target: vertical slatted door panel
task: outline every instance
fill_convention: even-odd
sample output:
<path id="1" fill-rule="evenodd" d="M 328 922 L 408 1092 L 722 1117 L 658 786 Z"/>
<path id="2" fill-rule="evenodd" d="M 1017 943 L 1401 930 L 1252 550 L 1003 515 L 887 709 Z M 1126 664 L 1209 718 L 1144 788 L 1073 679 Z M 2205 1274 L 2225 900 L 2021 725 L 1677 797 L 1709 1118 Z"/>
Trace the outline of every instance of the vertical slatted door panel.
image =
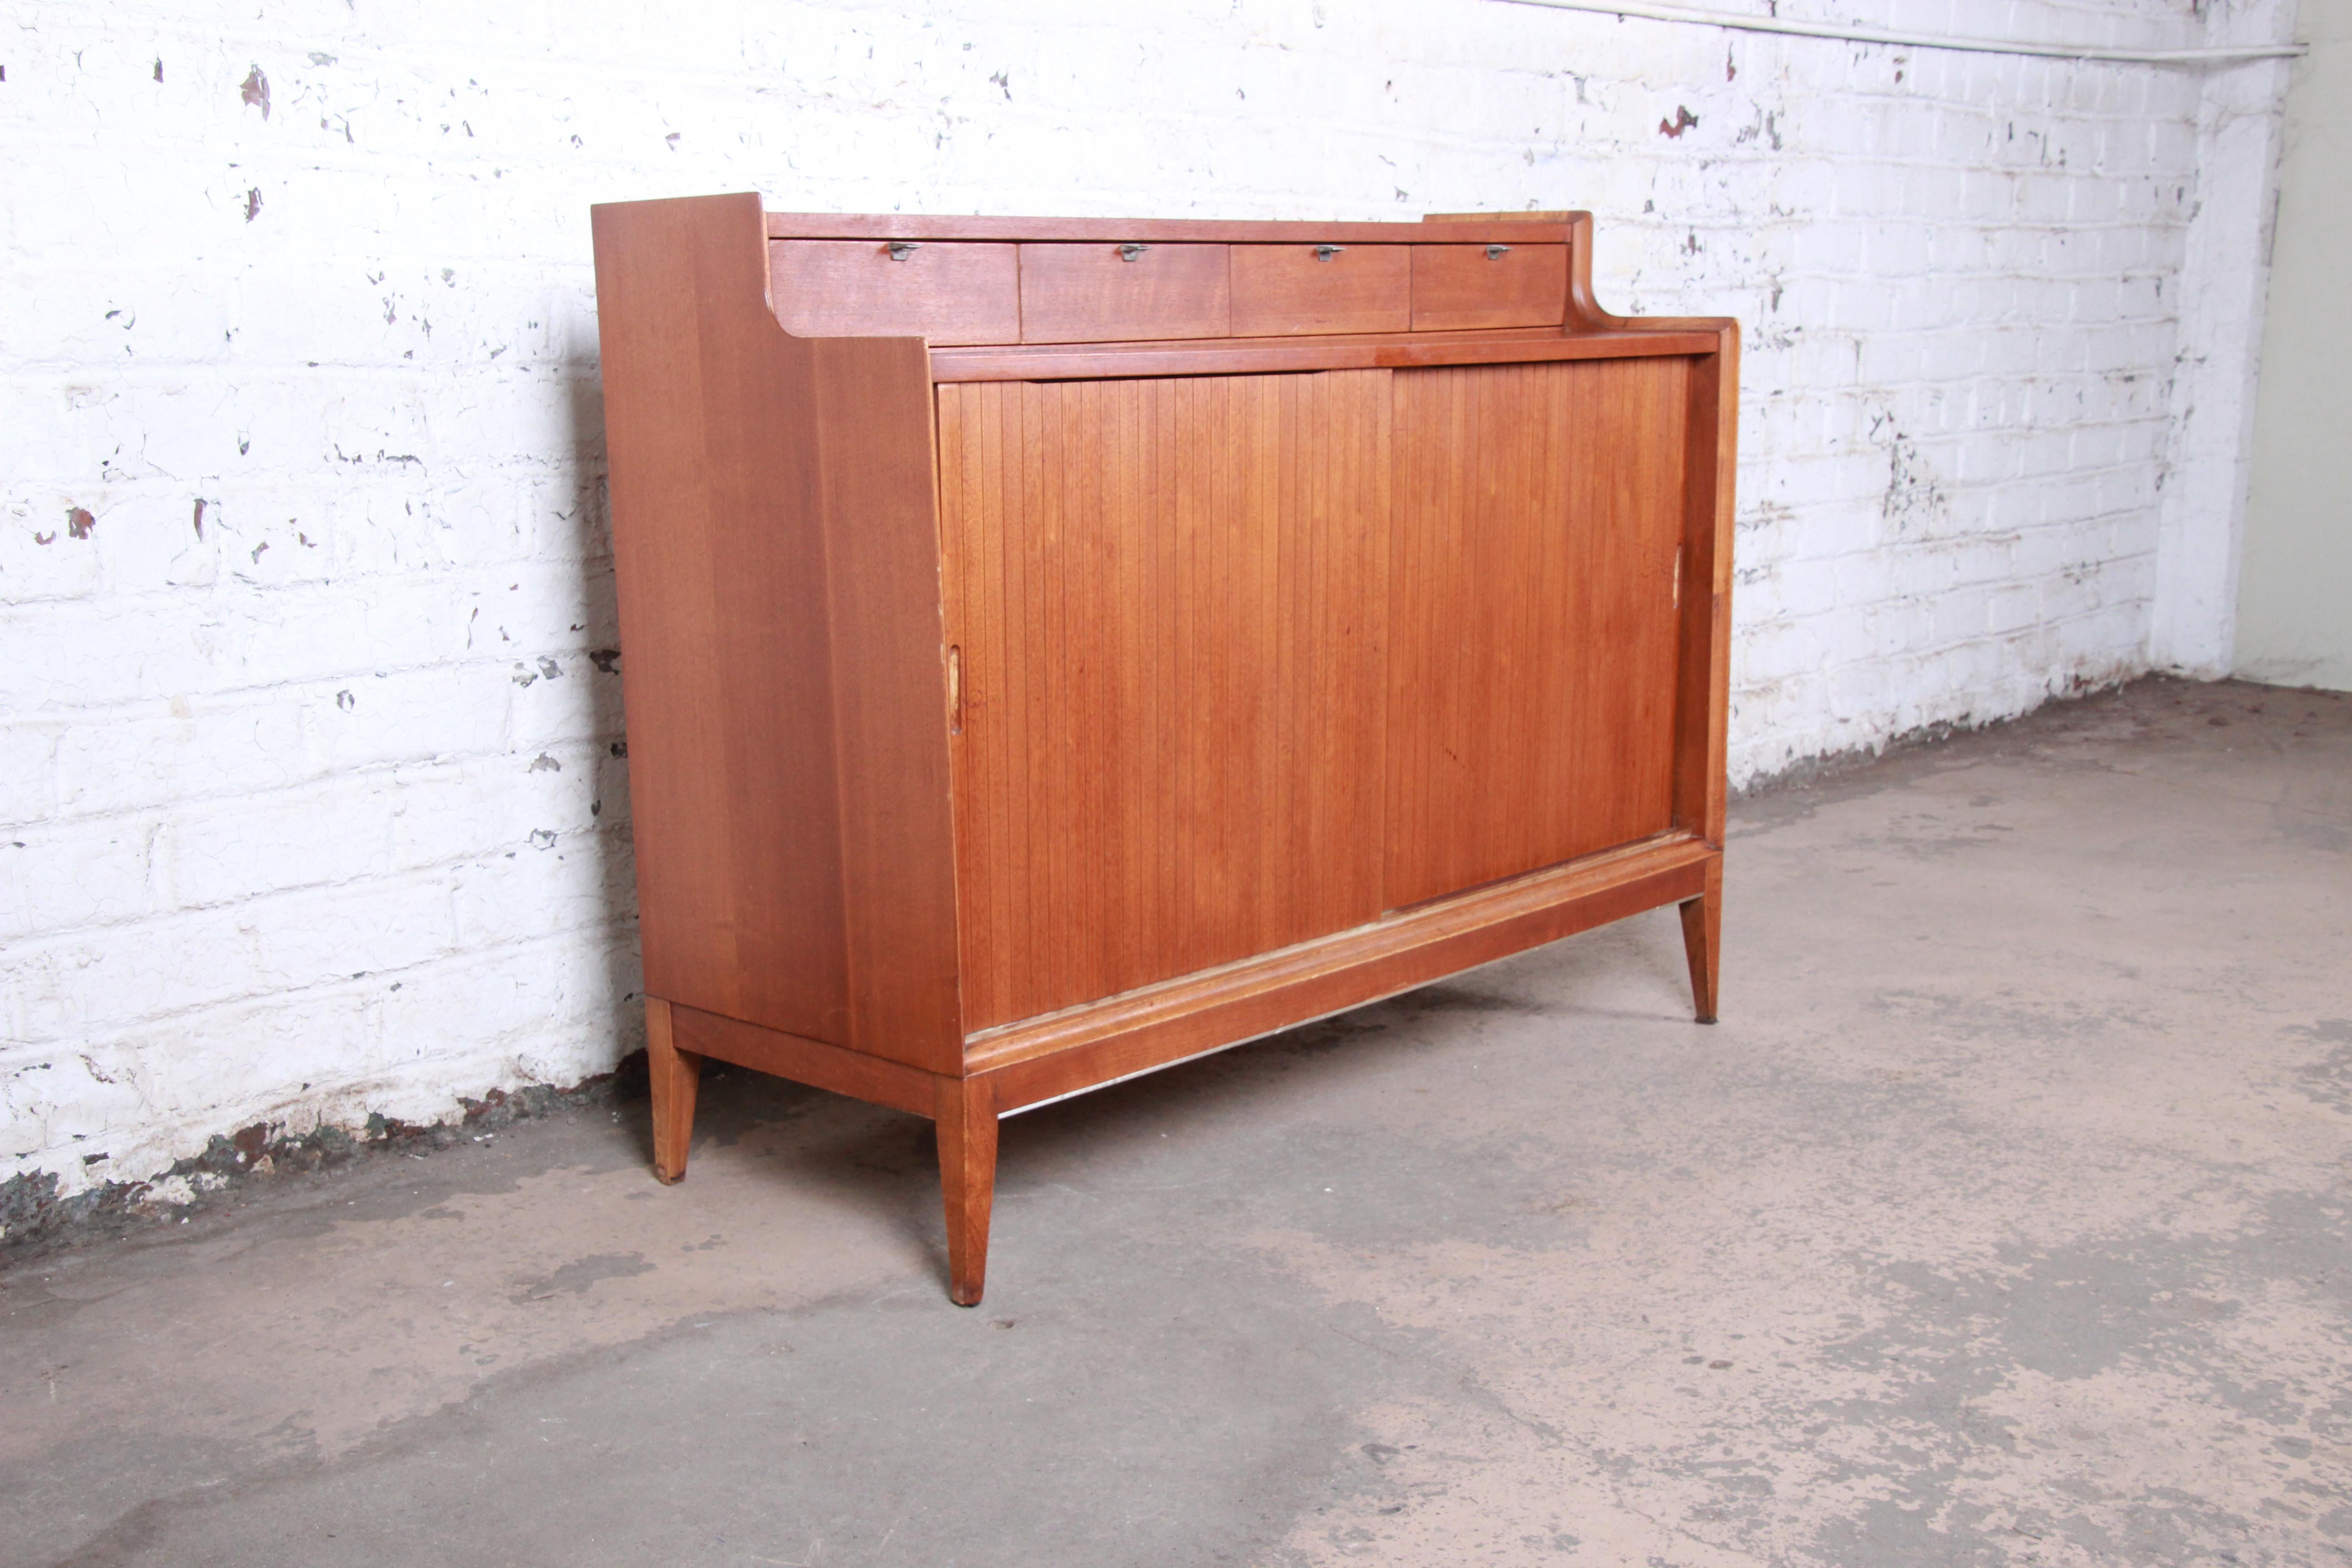
<path id="1" fill-rule="evenodd" d="M 1640 838 L 1670 826 L 1676 622 L 1675 569 L 1680 537 L 1688 360 L 1662 358 L 1401 371 L 1394 375 L 1396 500 L 1393 516 L 1385 904 L 1398 908 Z"/>
<path id="2" fill-rule="evenodd" d="M 1390 373 L 1094 382 L 949 384 L 939 388 L 941 503 L 950 640 L 961 648 L 966 700 L 954 778 L 967 1027 L 975 1030 L 1118 993 L 1370 921 L 1379 912 Z"/>

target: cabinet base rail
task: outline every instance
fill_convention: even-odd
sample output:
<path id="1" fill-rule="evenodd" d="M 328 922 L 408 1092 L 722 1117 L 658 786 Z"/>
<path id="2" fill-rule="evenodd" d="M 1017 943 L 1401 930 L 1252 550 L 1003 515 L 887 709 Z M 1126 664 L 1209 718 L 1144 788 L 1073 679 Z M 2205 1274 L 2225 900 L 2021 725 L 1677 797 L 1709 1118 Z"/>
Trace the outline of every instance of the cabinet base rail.
<path id="1" fill-rule="evenodd" d="M 1195 1058 L 1392 995 L 1591 928 L 1672 903 L 1679 907 L 1698 1022 L 1715 1022 L 1721 910 L 1721 849 L 1678 832 L 1405 910 L 1358 928 L 1096 1002 L 971 1035 L 964 1076 L 942 1075 L 650 995 L 646 999 L 655 1174 L 667 1184 L 685 1177 L 701 1061 L 707 1057 L 934 1120 L 938 1131 L 951 1300 L 975 1306 L 982 1297 L 1000 1118 Z"/>

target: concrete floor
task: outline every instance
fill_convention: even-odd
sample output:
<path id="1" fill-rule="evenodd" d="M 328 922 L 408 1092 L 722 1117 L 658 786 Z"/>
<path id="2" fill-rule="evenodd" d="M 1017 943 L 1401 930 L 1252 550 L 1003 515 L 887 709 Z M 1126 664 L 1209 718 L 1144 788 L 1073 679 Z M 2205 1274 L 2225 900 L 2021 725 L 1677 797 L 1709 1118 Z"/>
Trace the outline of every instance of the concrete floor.
<path id="1" fill-rule="evenodd" d="M 1657 1564 L 2347 1563 L 2352 1552 L 2352 698 L 2154 681 L 1747 803 L 1734 814 L 1722 1025 L 1691 1025 L 1674 916 L 1664 910 L 1336 1021 L 1008 1122 L 988 1303 L 972 1312 L 945 1303 L 936 1185 L 921 1123 L 738 1072 L 709 1083 L 691 1180 L 664 1190 L 648 1176 L 643 1105 L 567 1114 L 462 1147 L 268 1184 L 225 1215 L 26 1260 L 0 1274 L 0 1559 L 11 1564 L 1111 1564 L 1408 1563 Z"/>

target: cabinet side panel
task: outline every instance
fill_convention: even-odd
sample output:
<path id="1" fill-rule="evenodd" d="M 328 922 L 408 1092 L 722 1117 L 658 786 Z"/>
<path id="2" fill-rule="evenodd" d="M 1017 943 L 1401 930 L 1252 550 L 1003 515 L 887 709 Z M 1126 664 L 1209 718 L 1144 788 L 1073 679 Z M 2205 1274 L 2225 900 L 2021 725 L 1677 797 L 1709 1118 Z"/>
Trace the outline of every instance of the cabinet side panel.
<path id="1" fill-rule="evenodd" d="M 1720 349 L 1696 361 L 1690 389 L 1687 444 L 1689 473 L 1685 515 L 1680 694 L 1677 718 L 1676 823 L 1719 847 L 1723 843 L 1727 809 L 1727 745 L 1739 341 L 1736 325 L 1719 328 Z"/>
<path id="2" fill-rule="evenodd" d="M 962 1065 L 945 658 L 928 355 L 920 339 L 824 339 L 814 342 L 814 414 L 824 521 L 850 1021 L 848 1043 L 859 1050 L 942 1073 L 960 1073 Z"/>
<path id="3" fill-rule="evenodd" d="M 968 1029 L 1034 1016 L 1361 923 L 1378 915 L 1389 372 L 940 386 L 940 508 L 950 568 L 950 637 L 962 650 L 966 719 L 954 747 Z"/>
<path id="4" fill-rule="evenodd" d="M 1393 542 L 1385 889 L 1387 906 L 1402 907 L 1638 839 L 1672 826 L 1677 673 L 1676 559 L 1684 525 L 1689 360 L 1663 357 L 1397 372 L 1395 382 L 1397 489 Z"/>
<path id="5" fill-rule="evenodd" d="M 764 303 L 766 248 L 758 197 L 751 195 L 601 206 L 593 213 L 599 318 L 641 927 L 647 992 L 667 1000 L 828 1042 L 847 1044 L 848 1013 L 823 544 L 817 508 L 808 350 L 782 332 Z"/>

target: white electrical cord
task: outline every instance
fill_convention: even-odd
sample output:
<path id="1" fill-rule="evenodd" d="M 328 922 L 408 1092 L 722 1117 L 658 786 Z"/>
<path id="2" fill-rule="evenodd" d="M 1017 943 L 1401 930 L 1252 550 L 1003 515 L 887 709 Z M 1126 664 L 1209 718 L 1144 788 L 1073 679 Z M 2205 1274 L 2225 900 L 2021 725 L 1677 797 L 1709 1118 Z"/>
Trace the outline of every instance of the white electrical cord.
<path id="1" fill-rule="evenodd" d="M 2145 64 L 2221 64 L 2302 57 L 2309 47 L 2300 43 L 2164 49 L 2114 48 L 1961 37 L 1920 35 L 1661 5 L 1633 3 L 1628 0 L 1510 0 L 1514 3 L 1580 12 L 1703 25 L 1736 30 L 1926 48 Z"/>

